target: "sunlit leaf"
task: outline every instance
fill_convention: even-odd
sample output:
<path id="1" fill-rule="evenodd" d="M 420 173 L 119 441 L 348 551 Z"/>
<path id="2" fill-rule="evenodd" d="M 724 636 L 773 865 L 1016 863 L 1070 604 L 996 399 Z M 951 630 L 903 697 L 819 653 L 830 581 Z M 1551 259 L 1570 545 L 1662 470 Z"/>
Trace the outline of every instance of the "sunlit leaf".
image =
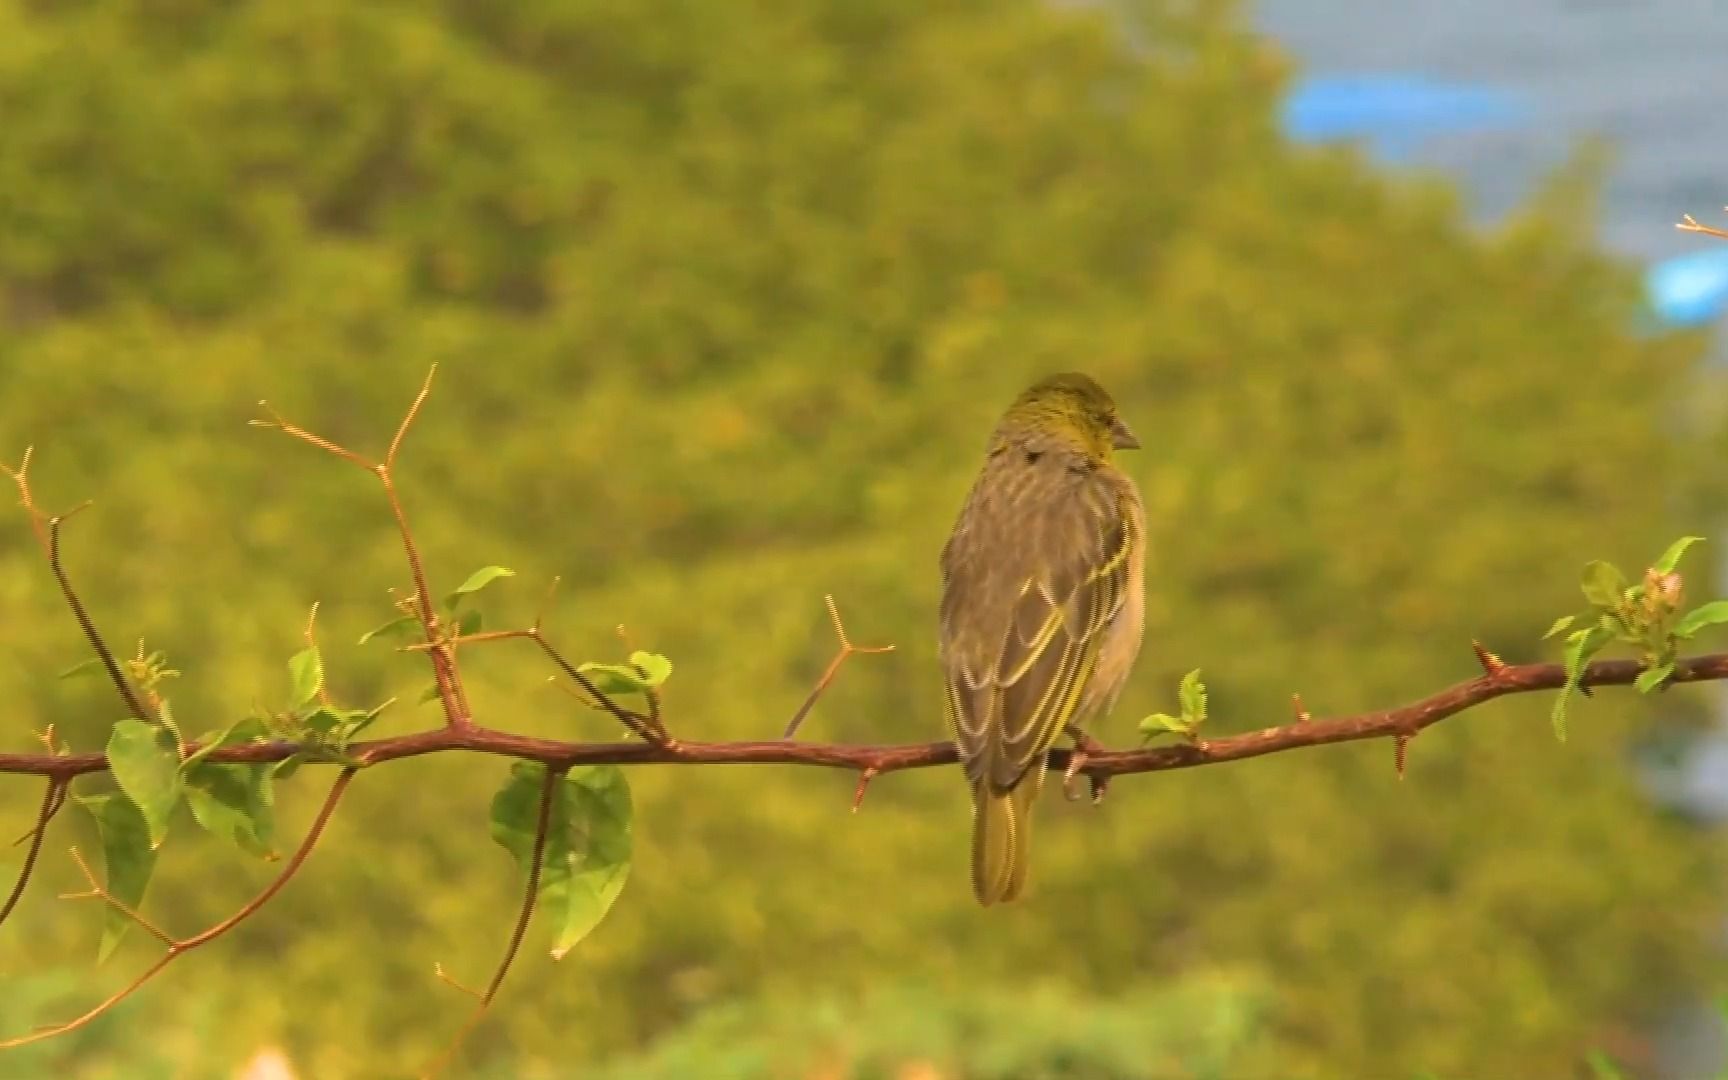
<path id="1" fill-rule="evenodd" d="M 152 846 L 159 845 L 164 837 L 172 814 L 179 802 L 182 786 L 179 756 L 174 736 L 161 726 L 129 717 L 116 723 L 107 744 L 107 752 L 112 772 L 119 786 L 137 806 L 148 825 Z"/>
<path id="2" fill-rule="evenodd" d="M 384 637 L 394 638 L 410 636 L 411 632 L 420 626 L 418 618 L 412 615 L 404 614 L 368 631 L 359 638 L 358 644 L 364 645 L 375 638 Z"/>
<path id="3" fill-rule="evenodd" d="M 1689 547 L 1696 543 L 1703 542 L 1704 538 L 1697 536 L 1684 536 L 1670 545 L 1651 567 L 1659 574 L 1666 574 L 1672 572 Z"/>
<path id="4" fill-rule="evenodd" d="M 1208 707 L 1207 690 L 1200 678 L 1200 669 L 1193 669 L 1183 676 L 1179 686 L 1178 697 L 1184 722 L 1189 729 L 1205 721 Z"/>
<path id="5" fill-rule="evenodd" d="M 1704 604 L 1688 612 L 1676 623 L 1672 632 L 1677 638 L 1689 638 L 1705 627 L 1728 623 L 1728 600 L 1716 600 Z"/>
<path id="6" fill-rule="evenodd" d="M 443 599 L 446 608 L 453 610 L 462 598 L 480 591 L 498 579 L 515 576 L 515 571 L 501 566 L 487 566 L 473 572 L 465 581 Z"/>
<path id="7" fill-rule="evenodd" d="M 1564 742 L 1567 738 L 1566 715 L 1572 694 L 1578 689 L 1585 666 L 1594 654 L 1612 639 L 1612 634 L 1599 626 L 1574 631 L 1568 638 L 1565 658 L 1566 682 L 1557 696 L 1551 714 L 1551 720 L 1557 739 Z"/>
<path id="8" fill-rule="evenodd" d="M 319 649 L 315 646 L 310 646 L 294 655 L 288 663 L 292 689 L 289 707 L 290 711 L 301 709 L 310 704 L 317 698 L 324 685 L 324 671 Z"/>
<path id="9" fill-rule="evenodd" d="M 1581 589 L 1586 599 L 1598 609 L 1612 610 L 1619 604 L 1626 587 L 1625 579 L 1619 570 L 1611 564 L 1601 560 L 1595 560 L 1586 565 L 1582 576 Z"/>
<path id="10" fill-rule="evenodd" d="M 1635 681 L 1635 689 L 1641 693 L 1649 693 L 1661 686 L 1674 671 L 1675 665 L 1672 661 L 1655 665 L 1641 672 Z"/>

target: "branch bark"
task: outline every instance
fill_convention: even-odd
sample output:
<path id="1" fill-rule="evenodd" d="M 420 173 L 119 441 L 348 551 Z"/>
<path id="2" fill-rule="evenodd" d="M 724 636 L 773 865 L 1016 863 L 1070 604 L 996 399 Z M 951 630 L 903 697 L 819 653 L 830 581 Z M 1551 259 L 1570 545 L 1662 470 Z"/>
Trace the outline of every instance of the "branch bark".
<path id="1" fill-rule="evenodd" d="M 476 752 L 539 762 L 558 770 L 577 765 L 710 765 L 773 764 L 835 768 L 882 773 L 954 764 L 957 759 L 951 742 L 855 745 L 781 740 L 717 742 L 680 741 L 663 746 L 634 742 L 568 742 L 526 736 L 476 725 L 466 729 L 441 728 L 353 744 L 348 753 L 368 765 L 442 752 Z M 1506 665 L 1400 707 L 1330 718 L 1301 718 L 1286 724 L 1210 740 L 1126 749 L 1102 749 L 1089 755 L 1082 772 L 1099 777 L 1153 772 L 1215 764 L 1333 743 L 1413 735 L 1440 721 L 1506 695 L 1561 689 L 1566 674 L 1561 664 Z M 109 768 L 106 754 L 0 754 L 0 774 L 34 775 L 63 781 Z M 252 764 L 281 761 L 301 748 L 289 742 L 267 742 L 220 748 L 206 761 Z M 1728 680 L 1728 652 L 1679 658 L 1670 682 L 1683 683 Z M 1632 659 L 1592 661 L 1580 681 L 1584 687 L 1631 685 L 1643 669 Z M 1066 769 L 1070 749 L 1058 748 L 1050 751 L 1049 767 Z"/>

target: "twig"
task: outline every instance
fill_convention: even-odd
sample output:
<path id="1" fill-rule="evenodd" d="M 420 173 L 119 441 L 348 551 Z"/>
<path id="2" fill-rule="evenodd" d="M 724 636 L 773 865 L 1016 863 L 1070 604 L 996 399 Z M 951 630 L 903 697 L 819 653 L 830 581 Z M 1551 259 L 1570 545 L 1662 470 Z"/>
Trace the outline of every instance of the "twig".
<path id="1" fill-rule="evenodd" d="M 1715 237 L 1728 239 L 1728 230 L 1707 226 L 1697 222 L 1691 215 L 1685 214 L 1682 222 L 1677 224 L 1676 228 L 1685 231 L 1693 232 Z"/>
<path id="2" fill-rule="evenodd" d="M 784 741 L 701 742 L 682 740 L 669 744 L 564 742 L 476 726 L 460 730 L 441 728 L 355 743 L 348 753 L 369 764 L 444 752 L 476 752 L 540 762 L 556 769 L 588 764 L 645 765 L 717 765 L 776 764 L 864 770 L 873 766 L 881 773 L 950 765 L 957 760 L 953 744 L 947 741 L 893 745 L 800 743 Z M 1447 718 L 1506 695 L 1559 690 L 1567 680 L 1561 664 L 1507 665 L 1494 676 L 1483 675 L 1398 708 L 1331 718 L 1314 718 L 1201 742 L 1098 751 L 1085 763 L 1085 771 L 1102 777 L 1214 765 L 1313 746 L 1413 734 Z M 104 753 L 77 754 L 0 754 L 0 773 L 67 778 L 108 769 Z M 205 759 L 214 763 L 253 764 L 280 761 L 303 749 L 295 742 L 273 741 L 224 746 Z M 1728 680 L 1728 652 L 1677 659 L 1672 680 L 1675 684 Z M 1594 660 L 1581 673 L 1584 686 L 1630 686 L 1643 670 L 1637 659 Z M 1060 746 L 1049 751 L 1048 766 L 1059 771 L 1067 766 L 1070 750 Z"/>
<path id="3" fill-rule="evenodd" d="M 393 478 L 392 469 L 404 440 L 430 392 L 438 365 L 433 364 L 420 391 L 402 419 L 391 442 L 384 463 L 374 462 L 328 439 L 292 424 L 273 411 L 265 400 L 258 403 L 266 413 L 266 419 L 250 421 L 252 426 L 276 429 L 342 458 L 370 472 L 380 480 L 399 532 L 414 584 L 413 611 L 421 625 L 448 727 L 455 729 L 466 728 L 472 724 L 464 690 L 457 672 L 454 655 L 441 637 L 441 629 L 421 557 Z"/>
<path id="4" fill-rule="evenodd" d="M 880 654 L 894 651 L 895 645 L 872 647 L 856 646 L 850 641 L 833 597 L 830 593 L 824 599 L 839 644 L 836 652 L 808 695 L 796 711 L 784 730 L 781 738 L 790 740 L 818 700 L 837 675 L 844 662 L 853 654 Z"/>
<path id="5" fill-rule="evenodd" d="M 296 873 L 320 837 L 356 770 L 349 766 L 339 774 L 301 844 L 279 873 L 260 893 L 231 916 L 195 935 L 182 939 L 174 939 L 110 895 L 98 885 L 81 858 L 77 860 L 90 881 L 93 893 L 168 944 L 163 955 L 125 986 L 82 1015 L 64 1023 L 39 1029 L 26 1035 L 0 1041 L 0 1050 L 11 1049 L 61 1035 L 84 1026 L 125 1000 L 177 958 L 224 935 L 264 906 Z"/>
<path id="6" fill-rule="evenodd" d="M 551 807 L 564 771 L 548 768 L 544 775 L 538 808 L 535 836 L 528 871 L 527 883 L 520 910 L 505 952 L 484 993 L 475 995 L 473 991 L 438 970 L 439 978 L 478 998 L 478 1006 L 447 1049 L 423 1074 L 424 1079 L 436 1076 L 452 1062 L 463 1044 L 487 1012 L 519 950 L 536 905 L 550 821 Z"/>
<path id="7" fill-rule="evenodd" d="M 46 551 L 51 571 L 73 615 L 112 683 L 133 717 L 140 720 L 148 720 L 149 716 L 98 630 L 65 571 L 60 551 L 61 526 L 68 518 L 91 505 L 87 502 L 66 513 L 49 518 L 46 523 L 47 535 Z M 19 487 L 27 510 L 35 524 L 40 524 L 39 515 L 29 494 L 24 472 L 20 471 L 12 474 Z"/>
<path id="8" fill-rule="evenodd" d="M 50 778 L 46 788 L 22 867 L 17 880 L 6 901 L 0 908 L 0 924 L 4 924 L 18 903 L 30 880 L 46 835 L 48 823 L 62 802 L 65 782 L 58 778 Z"/>

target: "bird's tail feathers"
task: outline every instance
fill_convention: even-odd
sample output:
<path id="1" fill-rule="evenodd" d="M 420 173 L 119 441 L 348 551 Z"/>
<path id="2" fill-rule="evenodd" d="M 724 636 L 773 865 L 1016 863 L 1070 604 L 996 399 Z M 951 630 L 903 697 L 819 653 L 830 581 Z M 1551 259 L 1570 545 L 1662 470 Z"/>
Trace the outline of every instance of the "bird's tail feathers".
<path id="1" fill-rule="evenodd" d="M 1029 841 L 1032 807 L 1040 786 L 1042 769 L 1038 775 L 1029 775 L 1008 792 L 992 792 L 987 779 L 974 784 L 974 822 L 972 852 L 972 875 L 975 897 L 982 906 L 1015 900 L 1025 884 L 1029 860 Z"/>

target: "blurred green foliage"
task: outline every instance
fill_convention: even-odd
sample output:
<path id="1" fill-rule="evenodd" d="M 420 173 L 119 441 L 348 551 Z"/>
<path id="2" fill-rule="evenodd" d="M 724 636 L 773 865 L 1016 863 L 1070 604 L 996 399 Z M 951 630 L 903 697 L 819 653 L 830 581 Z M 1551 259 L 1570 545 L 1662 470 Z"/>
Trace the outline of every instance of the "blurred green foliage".
<path id="1" fill-rule="evenodd" d="M 346 701 L 414 700 L 427 678 L 417 658 L 351 642 L 386 619 L 407 575 L 377 483 L 344 463 L 245 424 L 261 397 L 290 418 L 375 456 L 433 360 L 441 383 L 408 443 L 398 477 L 439 595 L 485 562 L 520 572 L 487 591 L 488 626 L 526 625 L 551 575 L 566 583 L 547 629 L 573 657 L 620 656 L 614 625 L 679 666 L 664 695 L 673 732 L 696 738 L 771 737 L 832 652 L 821 595 L 836 593 L 854 639 L 901 650 L 850 662 L 802 737 L 856 741 L 926 740 L 943 731 L 934 658 L 935 559 L 998 410 L 1033 376 L 1079 366 L 1110 386 L 1148 448 L 1130 461 L 1151 516 L 1147 651 L 1105 740 L 1124 741 L 1189 668 L 1206 669 L 1214 734 L 1285 721 L 1293 689 L 1319 714 L 1393 704 L 1473 674 L 1470 638 L 1526 661 L 1589 557 L 1632 561 L 1719 509 L 1698 338 L 1634 338 L 1635 280 L 1592 249 L 1588 183 L 1569 175 L 1491 235 L 1474 234 L 1444 185 L 1380 177 L 1353 154 L 1290 148 L 1273 122 L 1285 65 L 1226 0 L 1144 0 L 1118 8 L 975 0 L 718 4 L 125 0 L 0 6 L 0 461 L 35 443 L 38 494 L 51 510 L 98 499 L 67 531 L 66 558 L 110 637 L 168 651 L 183 726 L 217 728 L 287 691 L 283 668 L 317 599 L 328 680 Z M 742 998 L 810 1003 L 766 1028 L 822 1046 L 843 1006 L 888 979 L 928 996 L 882 1006 L 881 1048 L 906 1012 L 1041 1008 L 1028 979 L 1100 1001 L 1100 1025 L 1141 1013 L 1150 1056 L 1167 1021 L 1140 989 L 1235 972 L 1263 989 L 1252 1037 L 1230 1045 L 1233 1076 L 1561 1076 L 1602 1038 L 1653 1017 L 1707 978 L 1721 864 L 1699 835 L 1646 805 L 1622 760 L 1656 707 L 1630 693 L 1573 705 L 1573 740 L 1555 744 L 1542 700 L 1501 701 L 1416 739 L 1402 784 L 1387 745 L 1345 746 L 1119 782 L 1102 809 L 1047 799 L 1029 898 L 985 915 L 965 889 L 966 795 L 945 769 L 884 778 L 852 817 L 850 775 L 795 768 L 634 770 L 635 860 L 621 903 L 558 965 L 541 925 L 466 1057 L 483 1069 L 570 1075 Z M 431 973 L 481 982 L 505 945 L 519 879 L 485 823 L 508 762 L 441 756 L 363 773 L 306 870 L 256 921 L 175 967 L 99 1030 L 199 1032 L 188 1060 L 225 1070 L 265 1042 L 284 1042 L 307 1077 L 407 1075 L 436 1053 L 472 1005 Z M 56 681 L 82 650 L 20 515 L 0 533 L 0 694 L 12 748 L 50 722 L 78 748 L 102 747 L 121 710 L 98 680 Z M 96 955 L 101 913 L 54 895 L 80 885 L 64 846 L 99 847 L 89 822 L 70 812 L 51 837 L 42 877 L 0 936 L 0 992 Z M 509 642 L 464 653 L 473 704 L 489 725 L 565 737 L 612 738 L 606 719 L 549 690 L 532 646 Z M 275 870 L 183 827 L 163 849 L 147 906 L 181 933 L 225 916 Z M 135 932 L 105 965 L 6 1030 L 84 1008 L 155 952 Z M 310 765 L 276 787 L 282 844 L 293 843 L 334 772 Z M 976 1028 L 987 1041 L 1054 1031 L 1049 1018 L 1015 1015 Z M 41 790 L 0 782 L 0 819 L 24 826 Z M 372 734 L 435 723 L 423 704 L 387 711 Z M 58 1075 L 103 1075 L 100 1057 L 52 1058 Z M 1702 711 L 1703 691 L 1662 695 L 1665 712 Z M 625 1077 L 693 1052 L 692 1034 Z M 724 1042 L 736 1011 L 698 1026 Z M 1136 1037 L 1114 1025 L 1102 1061 Z"/>

